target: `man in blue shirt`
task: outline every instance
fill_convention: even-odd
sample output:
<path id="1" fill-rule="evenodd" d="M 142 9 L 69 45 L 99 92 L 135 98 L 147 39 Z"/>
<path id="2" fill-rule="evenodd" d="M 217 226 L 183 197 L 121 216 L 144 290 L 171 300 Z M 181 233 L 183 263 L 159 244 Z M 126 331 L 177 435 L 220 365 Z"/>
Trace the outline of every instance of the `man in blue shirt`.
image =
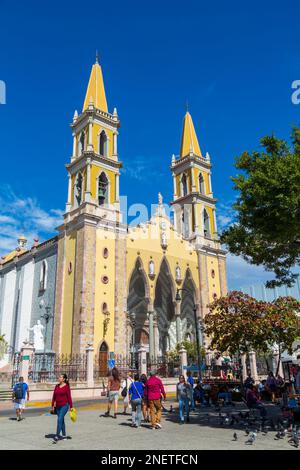
<path id="1" fill-rule="evenodd" d="M 26 397 L 28 401 L 29 399 L 29 389 L 28 385 L 24 381 L 23 377 L 19 377 L 19 382 L 16 383 L 13 388 L 13 396 L 12 398 L 15 404 L 16 415 L 17 417 L 17 421 L 21 421 L 23 419 L 22 414 L 25 407 Z"/>
<path id="2" fill-rule="evenodd" d="M 187 382 L 190 384 L 191 388 L 191 396 L 190 400 L 191 402 L 191 410 L 194 411 L 195 409 L 195 404 L 193 391 L 194 385 L 194 380 L 192 376 L 191 371 L 187 371 Z"/>
<path id="3" fill-rule="evenodd" d="M 139 381 L 139 374 L 135 374 L 134 378 L 134 382 L 130 385 L 129 390 L 129 399 L 131 404 L 132 410 L 132 427 L 137 427 L 137 428 L 141 426 L 141 422 L 142 414 L 141 410 L 142 406 L 142 401 L 144 394 L 144 385 L 143 383 Z"/>

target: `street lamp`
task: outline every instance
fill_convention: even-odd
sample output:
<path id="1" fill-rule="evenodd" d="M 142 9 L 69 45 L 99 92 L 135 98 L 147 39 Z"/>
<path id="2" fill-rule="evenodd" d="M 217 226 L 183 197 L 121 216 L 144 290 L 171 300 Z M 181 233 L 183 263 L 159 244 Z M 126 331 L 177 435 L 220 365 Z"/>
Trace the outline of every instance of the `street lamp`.
<path id="1" fill-rule="evenodd" d="M 51 318 L 52 320 L 53 316 L 54 315 L 50 314 L 51 306 L 45 306 L 46 313 L 40 316 L 45 320 L 46 327 L 45 325 L 45 337 L 44 344 L 43 363 L 43 369 L 45 369 L 46 349 L 47 340 L 47 336 L 48 324 Z"/>
<path id="2" fill-rule="evenodd" d="M 197 353 L 198 371 L 198 375 L 200 379 L 201 377 L 201 362 L 200 353 L 199 334 L 198 323 L 197 312 L 197 308 L 193 300 L 193 307 L 194 317 L 196 336 Z M 181 301 L 180 291 L 184 291 L 191 294 L 193 293 L 188 289 L 184 288 L 179 288 L 181 289 L 177 289 L 176 295 L 175 299 L 177 303 Z M 202 326 L 201 328 L 201 334 L 202 332 Z"/>
<path id="3" fill-rule="evenodd" d="M 132 331 L 132 369 L 136 368 L 135 367 L 135 331 L 136 321 L 135 323 L 136 316 L 135 312 L 131 312 L 130 315 Z"/>

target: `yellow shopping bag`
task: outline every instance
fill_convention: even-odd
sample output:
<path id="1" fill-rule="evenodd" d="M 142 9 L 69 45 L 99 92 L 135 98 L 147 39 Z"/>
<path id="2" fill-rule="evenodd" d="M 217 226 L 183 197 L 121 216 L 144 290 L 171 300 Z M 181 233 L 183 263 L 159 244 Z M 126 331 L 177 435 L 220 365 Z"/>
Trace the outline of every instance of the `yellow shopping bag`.
<path id="1" fill-rule="evenodd" d="M 73 423 L 75 423 L 77 419 L 77 412 L 75 408 L 72 408 L 70 411 L 70 417 Z"/>

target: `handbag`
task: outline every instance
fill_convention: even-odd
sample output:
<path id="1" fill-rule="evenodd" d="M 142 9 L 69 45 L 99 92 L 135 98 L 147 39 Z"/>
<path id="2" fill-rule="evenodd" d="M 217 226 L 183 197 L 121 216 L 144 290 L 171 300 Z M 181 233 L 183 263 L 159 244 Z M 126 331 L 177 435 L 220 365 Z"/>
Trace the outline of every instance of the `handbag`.
<path id="1" fill-rule="evenodd" d="M 122 389 L 121 394 L 121 395 L 124 399 L 127 395 L 128 391 L 127 382 L 127 378 L 126 380 L 126 386 Z"/>
<path id="2" fill-rule="evenodd" d="M 57 410 L 55 406 L 54 409 L 51 409 L 50 414 L 55 415 L 57 415 Z"/>

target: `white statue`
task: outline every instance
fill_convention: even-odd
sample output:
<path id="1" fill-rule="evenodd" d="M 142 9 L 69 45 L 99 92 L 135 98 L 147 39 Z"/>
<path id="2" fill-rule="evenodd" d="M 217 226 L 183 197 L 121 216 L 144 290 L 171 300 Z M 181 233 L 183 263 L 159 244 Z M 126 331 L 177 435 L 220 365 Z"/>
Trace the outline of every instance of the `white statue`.
<path id="1" fill-rule="evenodd" d="M 162 246 L 167 246 L 167 237 L 165 232 L 162 232 L 161 238 L 161 242 Z"/>
<path id="2" fill-rule="evenodd" d="M 43 325 L 42 325 L 40 320 L 37 320 L 37 324 L 35 324 L 32 328 L 28 328 L 28 331 L 33 331 L 33 338 L 34 336 L 33 342 L 35 350 L 39 351 L 40 350 L 44 350 L 44 344 L 45 346 L 43 333 L 44 327 Z"/>
<path id="3" fill-rule="evenodd" d="M 176 280 L 181 280 L 181 270 L 179 266 L 177 266 L 176 269 Z"/>
<path id="4" fill-rule="evenodd" d="M 158 196 L 158 204 L 161 206 L 163 203 L 163 197 L 161 193 L 159 191 Z"/>
<path id="5" fill-rule="evenodd" d="M 149 264 L 149 273 L 150 275 L 154 275 L 155 273 L 155 266 L 153 261 L 150 261 Z"/>

